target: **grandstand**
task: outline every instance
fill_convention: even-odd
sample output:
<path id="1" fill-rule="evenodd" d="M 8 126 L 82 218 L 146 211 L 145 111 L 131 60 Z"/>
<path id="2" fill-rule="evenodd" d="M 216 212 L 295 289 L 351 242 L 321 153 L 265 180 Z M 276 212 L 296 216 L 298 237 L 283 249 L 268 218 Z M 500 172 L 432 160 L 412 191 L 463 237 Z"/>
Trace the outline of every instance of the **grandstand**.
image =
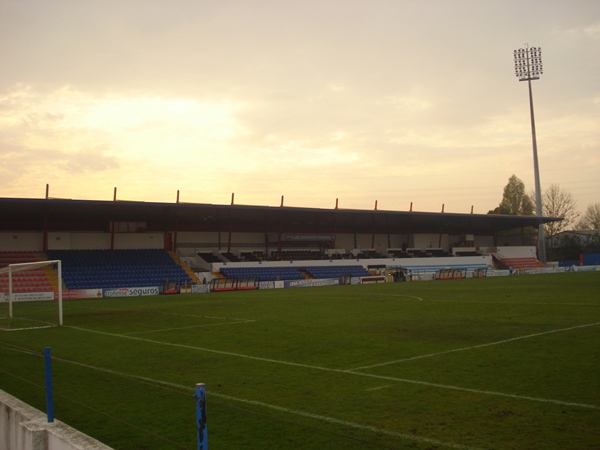
<path id="1" fill-rule="evenodd" d="M 340 278 L 344 276 L 357 277 L 368 277 L 372 274 L 361 265 L 345 265 L 323 266 L 301 266 L 288 267 L 274 266 L 269 268 L 255 267 L 238 267 L 234 268 L 222 267 L 219 271 L 228 278 L 257 278 L 262 281 L 289 280 Z"/>
<path id="2" fill-rule="evenodd" d="M 527 216 L 512 216 L 384 211 L 249 206 L 105 201 L 80 201 L 56 199 L 5 199 L 0 200 L 0 267 L 10 263 L 60 259 L 63 263 L 63 277 L 66 294 L 94 289 L 117 289 L 131 287 L 161 286 L 165 281 L 174 280 L 181 286 L 207 284 L 214 278 L 249 279 L 272 282 L 278 281 L 350 278 L 381 276 L 395 270 L 409 270 L 415 273 L 434 273 L 442 269 L 454 268 L 467 270 L 539 267 L 534 248 L 537 225 L 558 219 Z M 56 289 L 56 276 L 50 268 L 37 273 L 29 273 L 26 278 L 15 280 L 15 292 L 32 292 Z M 6 292 L 7 282 L 0 277 L 0 292 Z"/>
<path id="3" fill-rule="evenodd" d="M 196 284 L 196 280 L 191 277 L 166 251 L 158 249 L 138 249 L 134 250 L 48 250 L 49 259 L 61 260 L 63 265 L 63 278 L 67 289 L 84 289 L 159 286 L 166 280 L 178 280 L 188 284 Z"/>
<path id="4" fill-rule="evenodd" d="M 479 270 L 513 268 L 514 270 L 544 267 L 540 262 L 528 255 L 532 251 L 531 247 L 501 248 L 502 253 L 511 253 L 514 257 L 499 257 L 501 253 L 484 255 L 476 251 L 472 256 L 434 256 L 424 250 L 420 253 L 404 254 L 396 259 L 397 252 L 393 258 L 378 258 L 361 251 L 347 252 L 351 256 L 327 259 L 313 252 L 289 252 L 288 255 L 303 258 L 298 260 L 279 261 L 280 254 L 270 255 L 262 253 L 262 259 L 237 261 L 230 255 L 221 255 L 216 251 L 212 254 L 211 271 L 195 272 L 184 261 L 191 262 L 187 257 L 179 258 L 172 252 L 160 249 L 49 250 L 45 253 L 35 252 L 0 252 L 0 260 L 3 266 L 14 263 L 40 261 L 51 259 L 63 261 L 63 289 L 74 291 L 159 286 L 168 281 L 175 281 L 178 286 L 202 284 L 214 278 L 241 279 L 253 279 L 264 282 L 321 279 L 346 279 L 367 277 L 400 271 L 408 273 L 412 276 L 431 275 L 445 269 L 464 270 L 470 275 Z M 14 275 L 13 291 L 17 293 L 56 291 L 58 282 L 55 271 L 46 267 Z M 8 292 L 8 281 L 6 273 L 0 276 L 0 292 Z M 313 256 L 317 259 L 305 259 Z M 199 251 L 198 256 L 205 254 Z"/>
<path id="5" fill-rule="evenodd" d="M 496 266 L 505 269 L 513 268 L 514 269 L 520 269 L 541 268 L 546 266 L 535 258 L 531 257 L 500 258 L 496 257 L 494 259 L 496 262 Z"/>
<path id="6" fill-rule="evenodd" d="M 12 275 L 13 279 L 13 292 L 18 293 L 27 293 L 53 291 L 57 289 L 58 282 L 56 273 L 50 267 L 41 267 L 24 272 L 17 272 Z M 8 266 L 10 264 L 18 264 L 22 263 L 43 261 L 48 259 L 45 254 L 35 251 L 0 251 L 0 268 Z M 8 276 L 7 272 L 0 274 L 0 292 L 8 292 L 9 289 Z"/>

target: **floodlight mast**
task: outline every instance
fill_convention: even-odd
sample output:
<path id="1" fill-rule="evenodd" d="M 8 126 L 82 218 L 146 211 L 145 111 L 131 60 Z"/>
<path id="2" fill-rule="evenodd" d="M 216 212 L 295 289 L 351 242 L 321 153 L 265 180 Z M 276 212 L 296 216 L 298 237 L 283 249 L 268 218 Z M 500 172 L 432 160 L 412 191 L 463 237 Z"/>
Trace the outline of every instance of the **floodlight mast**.
<path id="1" fill-rule="evenodd" d="M 530 111 L 532 135 L 534 166 L 536 203 L 536 215 L 540 217 L 543 215 L 542 208 L 541 187 L 540 180 L 536 137 L 534 113 L 531 83 L 532 80 L 538 80 L 543 72 L 540 47 L 529 47 L 527 44 L 525 49 L 522 48 L 514 51 L 515 74 L 519 79 L 519 81 L 528 81 Z M 538 240 L 537 244 L 538 252 L 538 258 L 542 263 L 546 264 L 546 251 L 544 229 L 544 224 L 538 225 Z"/>

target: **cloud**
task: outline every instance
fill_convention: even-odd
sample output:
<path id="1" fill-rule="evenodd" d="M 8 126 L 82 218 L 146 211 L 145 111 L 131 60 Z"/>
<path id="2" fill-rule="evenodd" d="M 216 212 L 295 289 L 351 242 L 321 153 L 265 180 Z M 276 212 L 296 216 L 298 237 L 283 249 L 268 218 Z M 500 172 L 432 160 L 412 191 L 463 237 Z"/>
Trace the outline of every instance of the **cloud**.
<path id="1" fill-rule="evenodd" d="M 103 144 L 91 149 L 85 149 L 66 155 L 65 161 L 57 161 L 55 165 L 66 173 L 86 173 L 98 171 L 104 171 L 119 168 L 118 159 L 112 156 L 104 154 L 109 152 L 109 145 Z"/>
<path id="2" fill-rule="evenodd" d="M 584 29 L 584 33 L 592 39 L 596 40 L 600 40 L 600 22 L 599 22 L 587 27 Z"/>
<path id="3" fill-rule="evenodd" d="M 80 196 L 95 197 L 117 185 L 127 198 L 159 200 L 180 189 L 196 201 L 228 200 L 231 190 L 253 202 L 272 204 L 281 195 L 302 206 L 329 205 L 337 195 L 357 206 L 370 207 L 376 197 L 393 208 L 418 199 L 436 211 L 445 198 L 468 203 L 478 200 L 484 213 L 496 205 L 508 177 L 514 172 L 528 184 L 531 170 L 531 136 L 526 83 L 518 83 L 512 71 L 512 51 L 525 40 L 543 48 L 546 72 L 534 89 L 543 184 L 563 181 L 583 192 L 578 174 L 599 168 L 591 154 L 598 153 L 598 2 L 577 1 L 561 4 L 537 1 L 509 6 L 502 2 L 335 1 L 309 2 L 181 0 L 176 8 L 162 1 L 55 2 L 5 2 L 0 29 L 0 49 L 6 57 L 0 76 L 0 154 L 3 192 L 26 196 L 44 179 Z M 594 175 L 586 175 L 585 194 L 590 198 L 599 188 Z"/>

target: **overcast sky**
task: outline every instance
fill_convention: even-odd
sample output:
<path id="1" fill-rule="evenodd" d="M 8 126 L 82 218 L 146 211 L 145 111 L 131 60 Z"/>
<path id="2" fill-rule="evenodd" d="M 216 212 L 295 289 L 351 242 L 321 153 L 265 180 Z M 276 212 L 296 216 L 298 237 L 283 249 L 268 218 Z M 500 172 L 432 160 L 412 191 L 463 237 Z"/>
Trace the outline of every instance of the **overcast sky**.
<path id="1" fill-rule="evenodd" d="M 337 197 L 340 208 L 373 209 L 396 210 L 441 211 L 463 213 L 484 213 L 498 205 L 510 176 L 515 173 L 531 192 L 534 187 L 532 146 L 527 85 L 514 75 L 513 50 L 529 45 L 542 48 L 544 75 L 532 83 L 542 189 L 554 183 L 574 196 L 581 211 L 600 200 L 600 1 L 596 0 L 417 0 L 38 0 L 0 0 L 0 197 L 42 198 L 49 183 L 51 197 L 112 201 L 115 186 L 120 200 L 175 202 L 178 189 L 181 202 L 229 204 L 233 192 L 237 204 L 279 206 L 282 195 L 286 206 L 333 208 Z"/>

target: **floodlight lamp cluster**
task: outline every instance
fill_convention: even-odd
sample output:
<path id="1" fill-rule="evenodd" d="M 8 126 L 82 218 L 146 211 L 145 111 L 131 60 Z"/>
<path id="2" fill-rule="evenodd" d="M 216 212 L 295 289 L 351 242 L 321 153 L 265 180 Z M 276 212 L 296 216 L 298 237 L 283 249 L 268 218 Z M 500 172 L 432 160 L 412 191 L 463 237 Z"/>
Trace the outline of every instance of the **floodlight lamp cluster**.
<path id="1" fill-rule="evenodd" d="M 524 49 L 522 48 L 514 51 L 515 74 L 519 79 L 519 81 L 533 80 L 537 80 L 543 72 L 543 69 L 541 55 L 541 47 L 528 47 Z"/>

